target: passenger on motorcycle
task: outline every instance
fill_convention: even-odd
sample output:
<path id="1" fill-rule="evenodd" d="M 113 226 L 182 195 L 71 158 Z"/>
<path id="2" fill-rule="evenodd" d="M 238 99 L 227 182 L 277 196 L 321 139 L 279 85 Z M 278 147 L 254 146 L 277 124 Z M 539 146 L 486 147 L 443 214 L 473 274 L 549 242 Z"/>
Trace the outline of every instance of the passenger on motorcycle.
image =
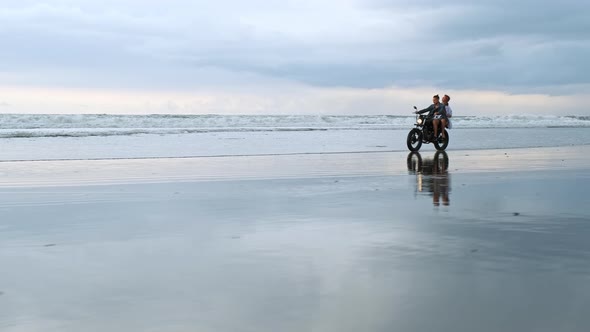
<path id="1" fill-rule="evenodd" d="M 428 107 L 429 108 L 414 112 L 417 114 L 421 114 L 429 112 L 426 118 L 427 123 L 428 122 L 432 121 L 434 133 L 434 137 L 437 138 L 438 136 L 438 131 L 440 124 L 441 119 L 447 120 L 445 107 L 440 101 L 440 97 L 436 94 L 433 98 L 433 104 Z"/>
<path id="2" fill-rule="evenodd" d="M 444 134 L 445 136 L 444 128 L 452 129 L 452 124 L 451 120 L 452 116 L 452 109 L 450 105 L 449 104 L 451 97 L 445 94 L 442 99 L 442 102 L 445 107 L 446 115 L 447 119 L 441 119 L 441 131 L 444 138 Z"/>

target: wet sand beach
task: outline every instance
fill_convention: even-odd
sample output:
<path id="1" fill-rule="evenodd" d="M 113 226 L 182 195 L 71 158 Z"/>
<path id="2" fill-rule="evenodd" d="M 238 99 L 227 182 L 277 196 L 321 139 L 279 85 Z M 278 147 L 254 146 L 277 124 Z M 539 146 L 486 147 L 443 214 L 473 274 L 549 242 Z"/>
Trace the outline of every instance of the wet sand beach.
<path id="1" fill-rule="evenodd" d="M 590 325 L 587 309 L 590 303 L 590 199 L 586 193 L 590 183 L 590 146 L 546 148 L 409 153 L 395 152 L 205 158 L 0 162 L 0 331 L 484 331 L 587 331 Z"/>

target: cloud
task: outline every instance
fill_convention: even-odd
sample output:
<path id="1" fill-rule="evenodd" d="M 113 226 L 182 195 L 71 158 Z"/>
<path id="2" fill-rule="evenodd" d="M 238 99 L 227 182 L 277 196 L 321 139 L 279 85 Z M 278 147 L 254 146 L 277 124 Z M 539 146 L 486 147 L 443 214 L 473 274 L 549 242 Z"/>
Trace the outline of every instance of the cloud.
<path id="1" fill-rule="evenodd" d="M 3 4 L 0 10 L 2 51 L 0 55 L 0 77 L 5 85 L 141 90 L 188 91 L 205 87 L 228 91 L 264 86 L 305 85 L 322 89 L 385 89 L 392 86 L 408 89 L 436 88 L 475 91 L 499 91 L 511 94 L 529 94 L 576 95 L 588 92 L 590 63 L 590 8 L 585 2 L 568 0 L 557 3 L 540 3 L 530 0 L 516 1 L 418 0 L 325 0 L 321 1 L 255 0 L 246 2 L 235 0 L 173 0 L 165 2 L 153 0 L 97 1 L 81 0 L 42 1 L 24 0 Z"/>
<path id="2" fill-rule="evenodd" d="M 350 114 L 386 114 L 409 115 L 413 106 L 426 107 L 430 102 L 430 96 L 435 93 L 451 94 L 456 115 L 526 114 L 584 115 L 585 109 L 579 108 L 586 100 L 586 95 L 551 96 L 543 94 L 508 94 L 495 91 L 439 89 L 430 87 L 417 88 L 391 87 L 375 89 L 363 89 L 344 87 L 312 87 L 304 85 L 277 81 L 272 87 L 267 84 L 238 90 L 211 88 L 203 88 L 190 91 L 168 91 L 100 89 L 41 88 L 0 87 L 0 93 L 11 106 L 10 110 L 14 113 L 79 113 L 96 114 L 107 113 L 130 114 L 162 113 L 171 114 L 322 114 L 327 115 Z"/>

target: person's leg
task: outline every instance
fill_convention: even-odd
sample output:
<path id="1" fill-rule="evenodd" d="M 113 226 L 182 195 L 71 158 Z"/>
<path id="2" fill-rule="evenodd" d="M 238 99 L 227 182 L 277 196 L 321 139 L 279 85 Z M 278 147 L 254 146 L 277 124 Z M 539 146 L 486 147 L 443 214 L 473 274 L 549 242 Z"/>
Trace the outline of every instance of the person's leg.
<path id="1" fill-rule="evenodd" d="M 433 123 L 434 137 L 437 138 L 438 136 L 438 129 L 440 125 L 440 120 L 438 119 L 433 119 Z"/>
<path id="2" fill-rule="evenodd" d="M 446 138 L 445 132 L 445 128 L 446 128 L 448 123 L 447 119 L 441 119 L 441 133 L 443 138 Z"/>

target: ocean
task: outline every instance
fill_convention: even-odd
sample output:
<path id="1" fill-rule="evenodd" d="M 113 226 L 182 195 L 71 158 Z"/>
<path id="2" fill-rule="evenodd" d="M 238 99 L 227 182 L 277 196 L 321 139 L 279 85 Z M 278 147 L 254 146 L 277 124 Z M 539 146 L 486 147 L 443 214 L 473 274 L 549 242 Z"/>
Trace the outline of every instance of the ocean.
<path id="1" fill-rule="evenodd" d="M 162 114 L 144 115 L 56 115 L 0 114 L 0 138 L 63 137 L 114 136 L 123 136 L 143 134 L 154 134 L 159 135 L 222 132 L 250 132 L 340 130 L 386 130 L 410 128 L 416 119 L 412 116 L 395 116 L 391 115 L 371 116 L 273 115 L 166 115 Z M 458 116 L 453 118 L 453 124 L 458 128 L 468 129 L 501 128 L 590 128 L 590 116 L 549 116 L 514 115 L 510 116 Z"/>
<path id="2" fill-rule="evenodd" d="M 407 133 L 413 126 L 415 120 L 414 116 L 337 116 L 303 115 L 274 116 L 264 115 L 237 115 L 233 116 L 213 115 L 40 115 L 2 114 L 0 118 L 0 161 L 31 160 L 70 160 L 132 158 L 171 158 L 188 157 L 320 153 L 349 153 L 406 151 L 405 141 Z M 458 116 L 453 118 L 453 128 L 450 132 L 449 150 L 466 150 L 564 146 L 590 144 L 590 116 L 541 116 L 515 115 L 511 116 Z M 433 146 L 424 146 L 422 150 L 432 150 Z"/>

